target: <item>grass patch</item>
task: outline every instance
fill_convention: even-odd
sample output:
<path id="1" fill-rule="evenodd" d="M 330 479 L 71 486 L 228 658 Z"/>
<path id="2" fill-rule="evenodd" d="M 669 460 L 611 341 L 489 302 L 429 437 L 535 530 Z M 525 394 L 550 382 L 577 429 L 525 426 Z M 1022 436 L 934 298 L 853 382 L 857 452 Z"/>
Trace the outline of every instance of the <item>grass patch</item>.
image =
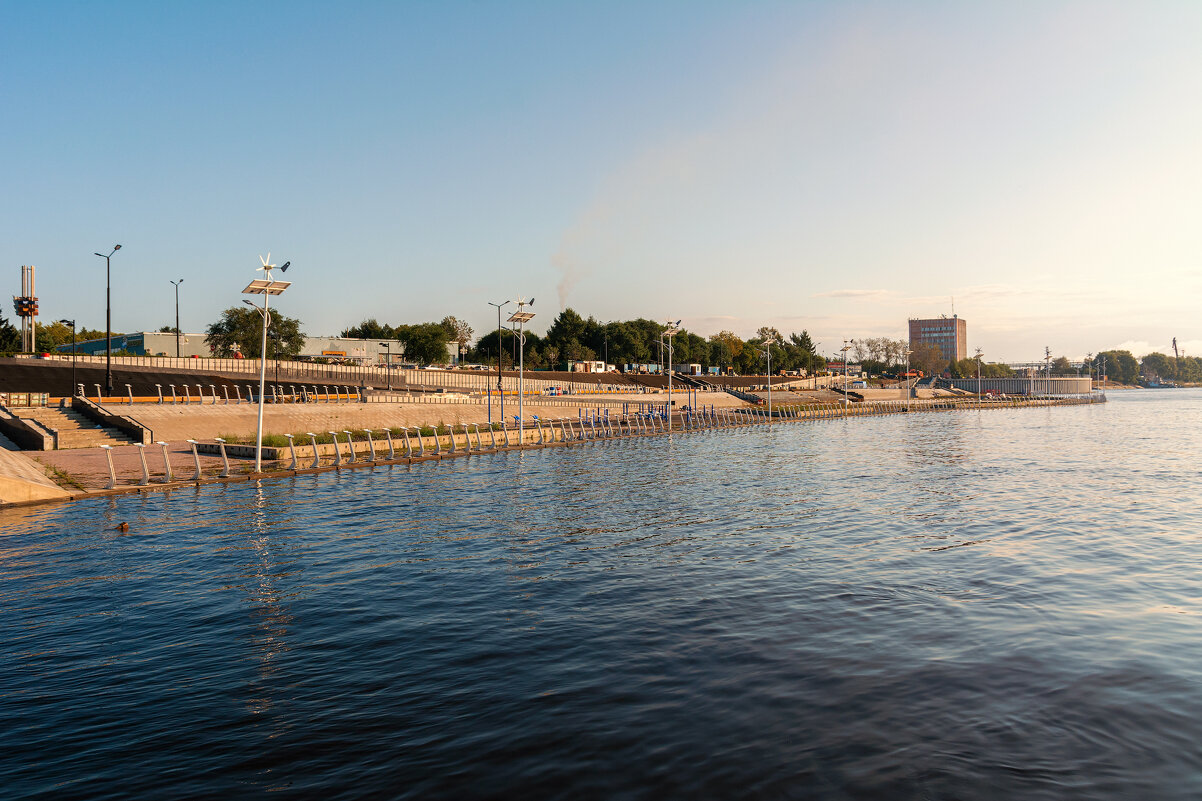
<path id="1" fill-rule="evenodd" d="M 75 488 L 82 491 L 87 489 L 69 474 L 55 466 L 46 466 L 47 473 L 59 486 Z"/>

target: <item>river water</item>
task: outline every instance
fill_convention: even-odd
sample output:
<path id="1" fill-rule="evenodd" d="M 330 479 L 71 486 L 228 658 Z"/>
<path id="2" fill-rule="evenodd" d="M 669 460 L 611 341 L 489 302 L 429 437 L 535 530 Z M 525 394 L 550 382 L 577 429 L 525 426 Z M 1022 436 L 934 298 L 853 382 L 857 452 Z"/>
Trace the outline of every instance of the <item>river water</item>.
<path id="1" fill-rule="evenodd" d="M 324 474 L 0 511 L 0 785 L 6 798 L 184 797 L 1049 799 L 1202 798 L 1202 588 L 1198 528 L 1202 391 L 1114 392 L 1108 405 L 946 413 L 790 423 Z"/>

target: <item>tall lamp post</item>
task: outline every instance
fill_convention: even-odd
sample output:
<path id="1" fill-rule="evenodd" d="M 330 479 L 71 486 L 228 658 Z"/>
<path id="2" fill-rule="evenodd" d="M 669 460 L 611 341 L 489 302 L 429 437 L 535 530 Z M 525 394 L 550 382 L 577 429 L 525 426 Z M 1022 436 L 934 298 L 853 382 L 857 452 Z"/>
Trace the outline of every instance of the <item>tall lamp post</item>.
<path id="1" fill-rule="evenodd" d="M 501 321 L 501 309 L 513 301 L 507 300 L 499 303 L 489 302 L 487 304 L 496 307 L 498 323 L 497 330 L 498 335 L 497 342 L 497 355 L 498 365 L 497 386 L 500 406 L 499 413 L 499 419 L 504 424 L 504 398 L 503 391 L 502 372 Z M 489 395 L 489 422 L 492 423 L 491 392 Z"/>
<path id="2" fill-rule="evenodd" d="M 518 388 L 519 392 L 518 439 L 520 447 L 524 444 L 524 325 L 534 317 L 535 313 L 525 311 L 525 307 L 533 305 L 534 299 L 529 300 L 519 299 L 516 302 L 519 308 L 507 321 L 515 324 L 518 330 L 519 376 Z"/>
<path id="3" fill-rule="evenodd" d="M 981 362 L 982 350 L 977 347 L 975 355 L 977 364 L 978 406 L 981 406 L 982 402 L 981 387 Z"/>
<path id="4" fill-rule="evenodd" d="M 97 252 L 94 254 L 106 260 L 106 391 L 111 398 L 113 391 L 113 383 L 111 365 L 112 338 L 111 323 L 111 257 L 121 248 L 121 244 L 116 244 L 108 255 Z"/>
<path id="5" fill-rule="evenodd" d="M 906 394 L 906 410 L 908 414 L 910 410 L 910 400 L 913 393 L 910 384 L 911 378 L 910 374 L 911 372 L 910 357 L 913 351 L 909 348 L 909 344 L 907 341 L 907 349 L 905 353 L 906 357 L 906 374 L 905 378 Z"/>
<path id="6" fill-rule="evenodd" d="M 847 410 L 849 401 L 847 393 L 847 377 L 848 373 L 847 352 L 851 347 L 850 340 L 844 340 L 844 345 L 841 349 L 843 356 L 843 375 L 844 379 L 843 386 L 843 391 L 845 411 Z"/>
<path id="7" fill-rule="evenodd" d="M 1051 394 L 1050 373 L 1050 347 L 1045 345 L 1045 371 L 1044 394 L 1046 396 Z"/>
<path id="8" fill-rule="evenodd" d="M 72 331 L 72 371 L 70 396 L 74 397 L 76 393 L 76 321 L 72 319 L 63 319 L 58 321 L 62 324 L 70 326 Z"/>
<path id="9" fill-rule="evenodd" d="M 606 321 L 603 331 L 604 331 L 604 349 L 605 357 L 604 355 L 605 363 L 604 370 L 608 371 L 609 366 L 608 359 L 608 339 L 609 327 L 613 321 Z"/>
<path id="10" fill-rule="evenodd" d="M 270 252 L 265 260 L 261 257 L 262 267 L 257 269 L 264 271 L 264 279 L 255 279 L 243 290 L 243 294 L 253 294 L 264 295 L 264 305 L 260 307 L 246 298 L 242 301 L 258 311 L 262 317 L 262 333 L 260 357 L 260 377 L 257 420 L 257 429 L 255 459 L 255 472 L 260 473 L 263 429 L 266 353 L 267 331 L 270 321 L 269 296 L 282 294 L 292 282 L 273 280 L 271 272 L 276 266 L 269 263 Z M 282 274 L 290 267 L 290 261 L 280 267 Z"/>
<path id="11" fill-rule="evenodd" d="M 175 287 L 175 320 L 176 358 L 181 358 L 180 347 L 180 333 L 179 310 L 179 285 L 185 280 L 181 278 L 177 281 L 169 281 Z"/>
<path id="12" fill-rule="evenodd" d="M 387 385 L 388 391 L 391 391 L 391 356 L 390 352 L 391 344 L 390 342 L 383 342 L 379 345 L 386 348 L 386 363 Z"/>
<path id="13" fill-rule="evenodd" d="M 765 346 L 762 352 L 766 355 L 767 361 L 768 395 L 768 420 L 771 426 L 773 414 L 772 410 L 771 365 L 771 345 L 777 340 L 770 338 L 765 341 Z"/>
<path id="14" fill-rule="evenodd" d="M 672 375 L 673 369 L 672 365 L 673 353 L 673 338 L 680 330 L 681 319 L 676 321 L 666 323 L 667 328 L 663 331 L 662 336 L 667 338 L 668 344 L 668 430 L 670 434 L 673 429 Z"/>

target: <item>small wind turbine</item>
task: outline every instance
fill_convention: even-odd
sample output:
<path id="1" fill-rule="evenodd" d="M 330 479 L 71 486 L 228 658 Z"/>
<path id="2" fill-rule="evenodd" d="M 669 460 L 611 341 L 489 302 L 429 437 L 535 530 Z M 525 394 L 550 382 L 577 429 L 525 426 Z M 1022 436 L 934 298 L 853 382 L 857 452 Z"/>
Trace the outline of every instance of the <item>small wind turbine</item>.
<path id="1" fill-rule="evenodd" d="M 257 271 L 261 270 L 270 275 L 271 270 L 275 269 L 276 265 L 270 263 L 271 254 L 269 252 L 266 257 L 260 256 L 262 267 L 255 270 Z M 281 272 L 286 272 L 290 265 L 290 261 L 283 264 L 280 268 Z"/>

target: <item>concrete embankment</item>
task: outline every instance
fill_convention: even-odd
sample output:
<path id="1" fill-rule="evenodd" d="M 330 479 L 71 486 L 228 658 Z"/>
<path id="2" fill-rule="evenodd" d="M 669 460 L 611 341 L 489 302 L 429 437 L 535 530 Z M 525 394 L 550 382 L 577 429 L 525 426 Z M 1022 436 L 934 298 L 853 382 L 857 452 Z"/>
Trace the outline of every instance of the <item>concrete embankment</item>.
<path id="1" fill-rule="evenodd" d="M 111 479 L 104 452 L 99 449 L 41 452 L 38 457 L 85 490 L 55 496 L 64 499 L 120 492 L 138 492 L 222 481 L 255 480 L 351 467 L 410 464 L 430 460 L 639 437 L 712 431 L 728 428 L 849 417 L 961 410 L 983 410 L 1041 406 L 1064 406 L 1104 402 L 1104 397 L 1088 398 L 1053 398 L 978 402 L 959 399 L 906 402 L 850 404 L 817 404 L 776 408 L 771 419 L 763 407 L 711 407 L 700 413 L 675 413 L 671 430 L 662 416 L 647 414 L 596 416 L 585 426 L 573 415 L 545 415 L 540 425 L 528 424 L 520 446 L 514 429 L 490 432 L 487 426 L 458 423 L 449 434 L 444 427 L 437 436 L 427 429 L 422 436 L 411 430 L 407 439 L 396 424 L 376 426 L 370 438 L 364 430 L 350 428 L 352 436 L 341 435 L 339 445 L 319 445 L 316 453 L 302 440 L 298 440 L 296 469 L 291 466 L 291 449 L 265 449 L 265 458 L 288 459 L 287 468 L 277 461 L 262 473 L 253 473 L 245 460 L 254 450 L 246 446 L 234 452 L 229 476 L 220 476 L 227 465 L 218 453 L 195 453 L 189 444 L 177 441 L 141 449 L 131 445 L 111 450 L 115 475 Z M 383 428 L 393 428 L 391 453 Z M 331 426 L 312 426 L 326 430 L 339 430 Z M 113 489 L 104 489 L 112 479 Z"/>
<path id="2" fill-rule="evenodd" d="M 70 494 L 48 478 L 42 465 L 22 453 L 0 448 L 0 505 L 38 501 L 69 499 Z"/>

